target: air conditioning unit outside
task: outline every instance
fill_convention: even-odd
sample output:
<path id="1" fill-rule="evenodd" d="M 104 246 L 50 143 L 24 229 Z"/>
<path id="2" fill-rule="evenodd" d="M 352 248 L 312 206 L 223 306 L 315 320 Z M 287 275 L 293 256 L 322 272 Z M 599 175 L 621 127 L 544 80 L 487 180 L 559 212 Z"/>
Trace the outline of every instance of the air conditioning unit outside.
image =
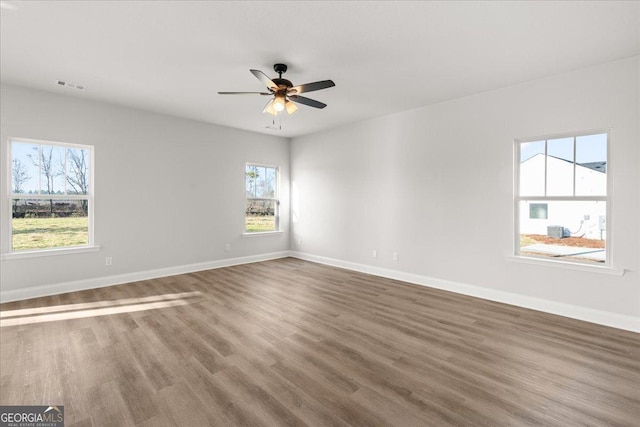
<path id="1" fill-rule="evenodd" d="M 562 226 L 554 225 L 550 226 L 547 226 L 547 236 L 550 237 L 555 238 L 559 238 L 570 237 L 570 231 L 566 228 Z"/>

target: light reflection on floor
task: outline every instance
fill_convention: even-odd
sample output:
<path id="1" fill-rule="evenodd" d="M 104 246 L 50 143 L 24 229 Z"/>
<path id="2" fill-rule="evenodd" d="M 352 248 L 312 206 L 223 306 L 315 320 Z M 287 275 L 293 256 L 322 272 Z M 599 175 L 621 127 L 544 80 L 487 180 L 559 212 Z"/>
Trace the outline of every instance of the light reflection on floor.
<path id="1" fill-rule="evenodd" d="M 135 298 L 131 298 L 64 305 L 12 310 L 0 312 L 0 327 L 14 326 L 54 321 L 110 315 L 186 305 L 196 301 L 195 297 L 202 296 L 201 292 L 196 291 Z"/>

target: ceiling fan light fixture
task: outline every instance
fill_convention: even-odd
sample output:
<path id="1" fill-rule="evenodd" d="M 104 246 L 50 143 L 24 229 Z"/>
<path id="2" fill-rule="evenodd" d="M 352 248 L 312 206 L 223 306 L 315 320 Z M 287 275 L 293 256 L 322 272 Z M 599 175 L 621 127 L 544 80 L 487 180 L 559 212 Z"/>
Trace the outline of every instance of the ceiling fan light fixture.
<path id="1" fill-rule="evenodd" d="M 289 115 L 293 114 L 298 108 L 295 104 L 295 103 L 287 99 L 285 102 L 285 107 L 288 114 Z"/>
<path id="2" fill-rule="evenodd" d="M 273 101 L 273 108 L 278 112 L 282 112 L 285 108 L 285 97 L 284 93 L 280 92 L 282 93 L 276 93 L 276 94 Z"/>
<path id="3" fill-rule="evenodd" d="M 263 113 L 268 113 L 274 115 L 275 117 L 278 113 L 279 112 L 274 109 L 274 101 L 273 99 L 268 102 L 263 111 Z"/>

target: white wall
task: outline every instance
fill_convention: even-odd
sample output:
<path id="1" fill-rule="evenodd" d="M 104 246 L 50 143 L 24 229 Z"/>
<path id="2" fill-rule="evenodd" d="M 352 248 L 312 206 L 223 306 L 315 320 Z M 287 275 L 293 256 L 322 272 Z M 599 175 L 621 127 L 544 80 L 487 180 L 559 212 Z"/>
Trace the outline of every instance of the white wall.
<path id="1" fill-rule="evenodd" d="M 102 246 L 99 252 L 0 261 L 0 281 L 3 294 L 8 295 L 15 290 L 114 276 L 179 266 L 288 250 L 289 201 L 289 159 L 290 143 L 288 139 L 258 134 L 96 102 L 3 84 L 1 88 L 1 129 L 2 183 L 0 193 L 2 253 L 8 248 L 8 220 L 7 187 L 5 171 L 8 138 L 17 137 L 93 145 L 95 149 L 95 244 Z M 282 234 L 247 238 L 242 236 L 244 228 L 244 162 L 280 165 L 282 180 Z M 113 257 L 113 266 L 105 266 L 105 256 Z M 231 244 L 231 252 L 224 251 L 227 243 Z"/>
<path id="2" fill-rule="evenodd" d="M 388 270 L 460 284 L 473 285 L 494 292 L 509 293 L 549 302 L 556 305 L 607 313 L 637 322 L 635 329 L 640 330 L 640 297 L 639 198 L 637 189 L 640 184 L 639 81 L 639 61 L 636 57 L 355 124 L 316 134 L 292 139 L 292 174 L 292 249 L 316 258 L 350 265 L 371 267 L 372 271 Z M 513 252 L 513 139 L 612 128 L 608 174 L 614 180 L 613 215 L 608 221 L 615 267 L 628 270 L 622 277 L 590 272 L 512 262 L 507 259 Z M 399 261 L 392 261 L 393 251 L 398 251 Z M 372 258 L 372 249 L 378 249 L 378 258 Z"/>

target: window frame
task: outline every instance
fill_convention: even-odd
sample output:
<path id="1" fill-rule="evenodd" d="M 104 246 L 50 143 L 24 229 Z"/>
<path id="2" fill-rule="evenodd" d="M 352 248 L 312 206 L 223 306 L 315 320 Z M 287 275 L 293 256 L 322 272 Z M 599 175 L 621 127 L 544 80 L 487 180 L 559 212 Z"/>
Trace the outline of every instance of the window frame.
<path id="1" fill-rule="evenodd" d="M 243 231 L 243 236 L 256 236 L 282 233 L 280 226 L 280 187 L 281 183 L 280 170 L 280 166 L 254 162 L 245 162 L 244 173 L 244 180 L 243 184 L 245 197 L 244 197 L 245 213 Z M 250 166 L 275 169 L 276 182 L 274 188 L 274 198 L 249 198 L 246 194 L 246 178 L 247 168 Z M 263 231 L 247 231 L 246 226 L 246 204 L 248 200 L 263 200 L 274 201 L 275 207 L 274 212 L 275 230 Z"/>
<path id="2" fill-rule="evenodd" d="M 87 252 L 98 250 L 99 246 L 95 245 L 94 233 L 95 189 L 95 148 L 91 145 L 16 137 L 9 137 L 7 145 L 7 155 L 5 177 L 7 178 L 6 191 L 7 206 L 6 211 L 8 235 L 7 243 L 2 246 L 1 260 L 65 254 Z M 89 157 L 89 184 L 88 194 L 13 194 L 13 187 L 12 164 L 13 143 L 21 143 L 57 147 L 87 150 Z M 14 199 L 35 200 L 86 200 L 88 204 L 87 217 L 87 244 L 79 245 L 17 250 L 13 250 L 13 217 L 12 204 Z"/>
<path id="3" fill-rule="evenodd" d="M 524 138 L 515 138 L 513 147 L 514 169 L 513 206 L 514 218 L 513 229 L 513 255 L 516 259 L 525 260 L 533 260 L 535 264 L 554 265 L 567 265 L 579 268 L 613 269 L 613 223 L 612 219 L 613 205 L 613 181 L 611 173 L 611 129 L 596 129 L 576 132 L 571 132 Z M 584 261 L 557 259 L 529 254 L 521 254 L 520 247 L 520 206 L 522 201 L 538 203 L 546 203 L 558 201 L 576 202 L 587 201 L 604 201 L 606 205 L 606 215 L 605 262 L 599 265 Z M 547 170 L 546 161 L 548 140 L 572 138 L 574 151 L 573 160 L 573 196 L 520 196 L 520 157 L 522 143 L 545 141 L 545 170 L 544 177 L 546 194 L 547 180 Z M 575 196 L 576 138 L 593 135 L 606 134 L 606 196 Z"/>

